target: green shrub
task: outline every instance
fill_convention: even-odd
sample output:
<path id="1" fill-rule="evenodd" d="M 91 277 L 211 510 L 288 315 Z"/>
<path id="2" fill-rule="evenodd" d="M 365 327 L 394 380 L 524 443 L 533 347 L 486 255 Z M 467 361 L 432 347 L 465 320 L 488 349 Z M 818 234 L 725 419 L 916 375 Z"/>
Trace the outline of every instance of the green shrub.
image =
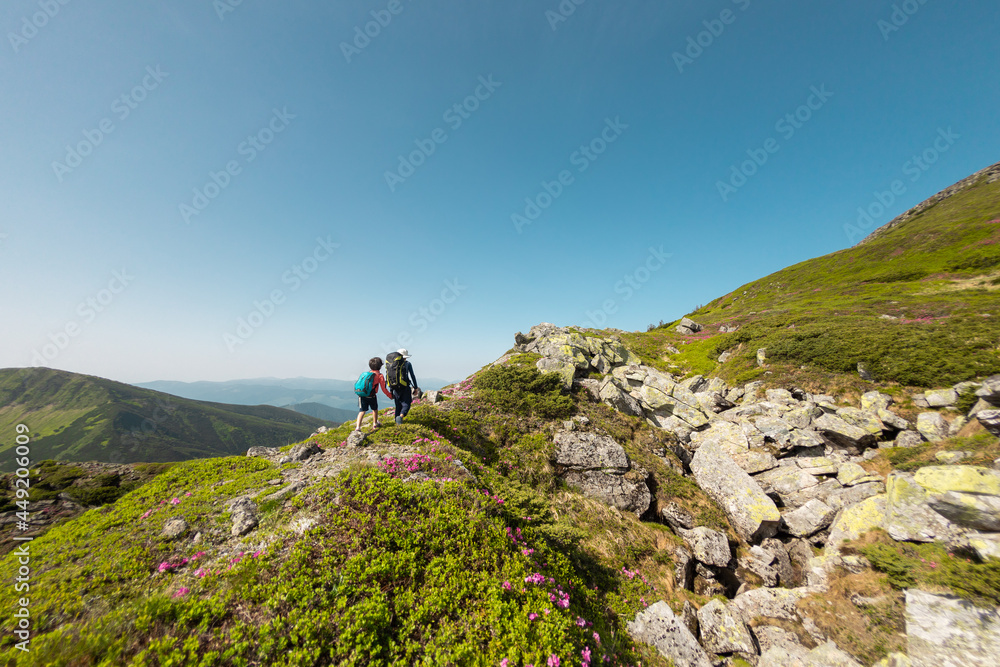
<path id="1" fill-rule="evenodd" d="M 531 415 L 547 419 L 556 419 L 568 416 L 575 410 L 572 398 L 563 394 L 561 380 L 557 375 L 540 373 L 536 367 L 501 365 L 491 367 L 479 373 L 473 383 L 476 394 L 477 401 L 487 404 L 500 412 L 526 416 Z"/>

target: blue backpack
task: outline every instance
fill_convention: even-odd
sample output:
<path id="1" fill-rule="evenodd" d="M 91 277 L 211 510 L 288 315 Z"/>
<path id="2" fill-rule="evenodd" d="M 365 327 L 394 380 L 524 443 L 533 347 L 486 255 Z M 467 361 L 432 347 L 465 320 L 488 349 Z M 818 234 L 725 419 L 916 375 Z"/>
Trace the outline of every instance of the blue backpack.
<path id="1" fill-rule="evenodd" d="M 355 384 L 355 394 L 361 397 L 370 397 L 375 387 L 375 373 L 371 371 L 368 371 L 361 374 Z"/>

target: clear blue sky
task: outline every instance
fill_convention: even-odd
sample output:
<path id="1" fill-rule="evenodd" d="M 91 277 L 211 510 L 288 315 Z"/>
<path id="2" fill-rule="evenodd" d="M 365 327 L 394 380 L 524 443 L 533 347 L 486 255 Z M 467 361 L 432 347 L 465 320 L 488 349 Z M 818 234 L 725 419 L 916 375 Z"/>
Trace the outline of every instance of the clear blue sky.
<path id="1" fill-rule="evenodd" d="M 105 0 L 8 0 L 0 15 L 0 367 L 43 365 L 125 381 L 218 380 L 265 376 L 356 377 L 368 357 L 388 351 L 404 333 L 418 376 L 462 378 L 509 349 L 515 332 L 542 321 L 635 329 L 681 316 L 739 285 L 800 261 L 854 244 L 844 228 L 898 178 L 904 190 L 873 221 L 879 225 L 946 186 L 1000 159 L 999 7 L 995 0 L 935 1 L 890 2 L 766 3 L 760 0 L 475 2 L 243 0 L 111 3 Z M 926 151 L 934 164 L 910 163 Z"/>

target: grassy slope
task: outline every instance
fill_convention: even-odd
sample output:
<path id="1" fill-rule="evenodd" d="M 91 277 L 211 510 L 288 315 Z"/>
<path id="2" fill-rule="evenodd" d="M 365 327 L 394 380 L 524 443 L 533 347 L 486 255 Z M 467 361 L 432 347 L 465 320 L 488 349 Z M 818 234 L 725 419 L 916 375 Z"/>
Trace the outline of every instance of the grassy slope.
<path id="1" fill-rule="evenodd" d="M 764 372 L 755 368 L 756 350 L 765 347 L 775 382 L 791 379 L 826 381 L 837 375 L 856 374 L 857 363 L 865 364 L 876 380 L 912 386 L 941 386 L 999 372 L 1000 290 L 1000 181 L 988 183 L 982 178 L 975 185 L 935 205 L 914 218 L 881 233 L 855 247 L 800 263 L 741 287 L 689 315 L 707 328 L 699 336 L 674 335 L 672 324 L 647 334 L 631 335 L 630 342 L 662 366 L 672 363 L 692 372 L 717 372 L 727 379 L 745 381 Z M 715 358 L 726 349 L 737 353 L 724 367 L 716 368 Z M 664 347 L 687 345 L 678 355 L 664 357 Z M 741 327 L 735 334 L 718 334 L 722 325 Z M 898 319 L 881 319 L 884 314 Z"/>
<path id="2" fill-rule="evenodd" d="M 211 456 L 239 454 L 256 445 L 276 446 L 305 437 L 325 422 L 308 416 L 269 406 L 239 406 L 193 401 L 100 378 L 47 369 L 37 369 L 23 375 L 20 369 L 0 369 L 0 469 L 9 469 L 13 463 L 12 457 L 4 454 L 14 445 L 14 427 L 20 423 L 28 424 L 32 434 L 31 455 L 33 460 L 53 459 L 68 461 L 97 460 L 123 462 L 159 462 Z"/>

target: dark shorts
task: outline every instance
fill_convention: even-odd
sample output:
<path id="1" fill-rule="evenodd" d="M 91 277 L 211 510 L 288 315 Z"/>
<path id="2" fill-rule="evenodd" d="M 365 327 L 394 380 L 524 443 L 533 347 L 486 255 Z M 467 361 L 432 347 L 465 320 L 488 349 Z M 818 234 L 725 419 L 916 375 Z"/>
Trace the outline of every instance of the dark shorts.
<path id="1" fill-rule="evenodd" d="M 359 412 L 364 412 L 368 410 L 378 411 L 377 395 L 370 397 L 359 397 Z"/>

